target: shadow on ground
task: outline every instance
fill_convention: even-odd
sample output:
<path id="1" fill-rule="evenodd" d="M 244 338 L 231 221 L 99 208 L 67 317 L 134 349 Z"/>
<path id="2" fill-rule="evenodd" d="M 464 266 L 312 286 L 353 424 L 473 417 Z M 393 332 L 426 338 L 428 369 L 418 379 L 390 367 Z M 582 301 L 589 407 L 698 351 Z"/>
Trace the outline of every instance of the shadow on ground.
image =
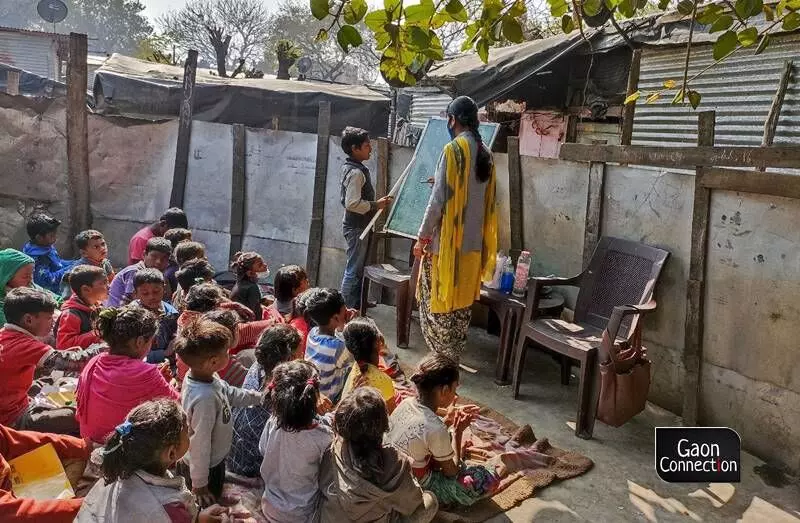
<path id="1" fill-rule="evenodd" d="M 594 461 L 595 467 L 585 475 L 549 486 L 527 501 L 503 515 L 493 518 L 491 522 L 582 522 L 669 522 L 674 521 L 800 523 L 800 485 L 795 481 L 776 481 L 762 461 L 746 453 L 742 453 L 742 481 L 738 484 L 671 484 L 663 482 L 655 473 L 653 448 L 654 426 L 679 426 L 681 418 L 648 403 L 647 410 L 622 427 L 613 429 L 597 421 L 592 441 L 576 438 L 573 432 L 577 403 L 577 383 L 575 379 L 569 386 L 561 386 L 559 367 L 554 359 L 542 352 L 529 351 L 519 400 L 512 399 L 510 388 L 497 386 L 493 380 L 498 339 L 479 329 L 471 329 L 467 348 L 461 363 L 478 370 L 477 374 L 462 372 L 460 393 L 500 412 L 518 424 L 531 424 L 537 437 L 547 437 L 557 447 L 582 453 Z M 395 349 L 404 365 L 414 366 L 427 352 L 415 313 L 409 349 Z M 380 306 L 370 312 L 385 334 L 390 347 L 395 347 L 395 308 Z"/>

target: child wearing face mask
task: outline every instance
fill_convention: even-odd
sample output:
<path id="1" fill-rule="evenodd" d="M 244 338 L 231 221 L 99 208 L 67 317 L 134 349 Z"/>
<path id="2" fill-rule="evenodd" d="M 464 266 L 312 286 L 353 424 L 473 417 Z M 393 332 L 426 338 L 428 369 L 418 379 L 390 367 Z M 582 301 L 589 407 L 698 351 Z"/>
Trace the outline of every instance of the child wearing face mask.
<path id="1" fill-rule="evenodd" d="M 236 283 L 232 290 L 231 299 L 248 307 L 255 314 L 255 321 L 260 321 L 263 317 L 263 311 L 261 303 L 262 299 L 261 291 L 258 283 L 260 279 L 269 275 L 268 267 L 263 258 L 258 253 L 252 252 L 240 252 L 235 255 L 230 267 L 232 272 L 236 274 Z"/>

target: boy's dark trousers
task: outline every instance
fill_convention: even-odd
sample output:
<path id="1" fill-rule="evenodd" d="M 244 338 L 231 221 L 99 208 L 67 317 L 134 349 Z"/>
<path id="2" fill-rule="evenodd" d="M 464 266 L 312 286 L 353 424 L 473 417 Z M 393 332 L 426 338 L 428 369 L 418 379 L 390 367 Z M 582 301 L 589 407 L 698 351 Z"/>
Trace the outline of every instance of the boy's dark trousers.
<path id="1" fill-rule="evenodd" d="M 209 469 L 208 484 L 208 488 L 211 494 L 215 496 L 218 500 L 222 496 L 226 472 L 226 461 L 224 458 L 221 463 Z M 181 460 L 176 464 L 176 472 L 185 479 L 188 488 L 191 490 L 192 486 L 189 465 L 185 461 Z"/>

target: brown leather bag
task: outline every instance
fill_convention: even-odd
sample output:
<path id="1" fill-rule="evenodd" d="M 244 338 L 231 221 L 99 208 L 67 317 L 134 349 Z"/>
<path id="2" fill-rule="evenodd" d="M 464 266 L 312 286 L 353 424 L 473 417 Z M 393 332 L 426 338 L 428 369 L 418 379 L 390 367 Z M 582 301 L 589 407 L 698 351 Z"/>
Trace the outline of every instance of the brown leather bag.
<path id="1" fill-rule="evenodd" d="M 615 343 L 608 338 L 607 330 L 603 335 L 603 346 L 608 349 L 607 353 L 609 357 L 608 361 L 599 365 L 601 384 L 596 418 L 610 426 L 619 427 L 646 408 L 645 407 L 649 390 L 651 362 L 646 356 L 646 350 L 641 344 L 641 329 L 637 329 L 629 342 Z"/>

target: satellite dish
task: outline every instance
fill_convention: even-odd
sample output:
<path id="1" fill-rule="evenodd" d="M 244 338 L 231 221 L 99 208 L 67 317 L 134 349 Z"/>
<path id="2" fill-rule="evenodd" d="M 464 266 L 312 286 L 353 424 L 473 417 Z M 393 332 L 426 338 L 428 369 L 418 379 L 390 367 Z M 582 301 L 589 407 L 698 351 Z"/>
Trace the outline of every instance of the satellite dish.
<path id="1" fill-rule="evenodd" d="M 310 71 L 312 67 L 312 61 L 309 57 L 305 56 L 300 58 L 296 65 L 297 69 L 299 73 L 304 75 Z"/>
<path id="2" fill-rule="evenodd" d="M 311 70 L 312 66 L 312 61 L 309 57 L 305 56 L 299 59 L 296 65 L 298 73 L 298 80 L 302 81 L 306 79 L 306 74 Z"/>
<path id="3" fill-rule="evenodd" d="M 61 0 L 40 0 L 37 5 L 37 11 L 41 18 L 46 21 L 52 23 L 58 23 L 62 21 L 66 18 L 68 11 L 66 4 Z"/>

